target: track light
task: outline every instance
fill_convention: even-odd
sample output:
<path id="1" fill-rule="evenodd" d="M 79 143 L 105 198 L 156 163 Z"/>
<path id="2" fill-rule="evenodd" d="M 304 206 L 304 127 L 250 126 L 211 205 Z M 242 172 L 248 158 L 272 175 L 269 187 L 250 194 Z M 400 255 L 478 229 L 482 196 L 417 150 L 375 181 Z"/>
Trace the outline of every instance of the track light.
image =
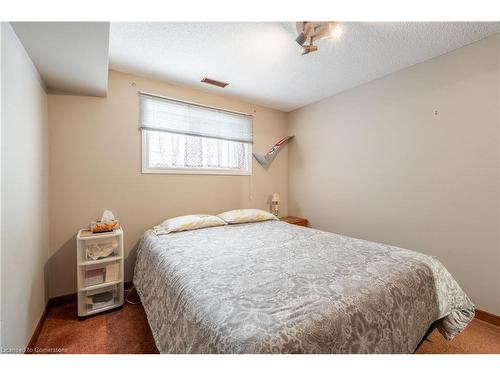
<path id="1" fill-rule="evenodd" d="M 305 55 L 311 53 L 309 52 L 314 52 L 318 50 L 318 46 L 311 44 L 310 45 L 306 45 L 302 47 L 301 55 Z"/>
<path id="2" fill-rule="evenodd" d="M 340 38 L 340 37 L 342 34 L 342 29 L 339 25 L 335 25 L 330 32 L 330 37 L 336 38 Z"/>
<path id="3" fill-rule="evenodd" d="M 305 21 L 301 22 L 297 22 L 296 27 L 298 34 L 296 41 L 302 48 L 301 54 L 304 55 L 318 50 L 317 46 L 313 45 L 313 39 L 317 41 L 322 39 L 331 38 L 338 38 L 342 35 L 342 30 L 338 23 L 333 21 L 329 22 L 322 22 Z M 309 38 L 311 41 L 308 45 L 304 45 Z"/>
<path id="4" fill-rule="evenodd" d="M 306 34 L 305 36 L 304 32 L 301 32 L 296 39 L 296 42 L 301 46 L 303 46 L 307 39 Z"/>

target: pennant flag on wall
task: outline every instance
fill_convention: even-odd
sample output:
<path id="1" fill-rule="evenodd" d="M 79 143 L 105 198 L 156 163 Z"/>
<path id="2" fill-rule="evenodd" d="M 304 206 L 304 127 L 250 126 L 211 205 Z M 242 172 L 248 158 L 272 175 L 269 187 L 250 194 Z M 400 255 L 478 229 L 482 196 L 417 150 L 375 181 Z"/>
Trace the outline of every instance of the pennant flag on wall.
<path id="1" fill-rule="evenodd" d="M 273 145 L 271 149 L 265 154 L 261 153 L 253 153 L 253 155 L 256 159 L 263 167 L 267 167 L 274 159 L 282 147 L 289 143 L 289 141 L 295 136 L 287 136 L 278 141 L 277 143 Z"/>

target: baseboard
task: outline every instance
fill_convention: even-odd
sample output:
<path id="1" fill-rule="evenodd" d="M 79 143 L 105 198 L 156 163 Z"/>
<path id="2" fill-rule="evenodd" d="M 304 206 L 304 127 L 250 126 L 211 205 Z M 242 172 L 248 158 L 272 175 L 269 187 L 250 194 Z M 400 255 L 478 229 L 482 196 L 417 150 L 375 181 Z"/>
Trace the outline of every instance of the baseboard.
<path id="1" fill-rule="evenodd" d="M 48 303 L 49 307 L 49 308 L 63 305 L 72 303 L 77 302 L 77 293 L 74 293 L 65 295 L 61 296 L 55 297 L 50 298 Z"/>
<path id="2" fill-rule="evenodd" d="M 25 354 L 32 354 L 36 351 L 35 350 L 36 343 L 40 334 L 44 323 L 48 315 L 49 309 L 49 303 L 47 303 L 34 331 L 32 336 L 26 348 L 25 349 Z"/>
<path id="3" fill-rule="evenodd" d="M 489 323 L 500 327 L 500 316 L 498 316 L 482 310 L 476 309 L 475 313 L 475 317 L 478 319 Z"/>

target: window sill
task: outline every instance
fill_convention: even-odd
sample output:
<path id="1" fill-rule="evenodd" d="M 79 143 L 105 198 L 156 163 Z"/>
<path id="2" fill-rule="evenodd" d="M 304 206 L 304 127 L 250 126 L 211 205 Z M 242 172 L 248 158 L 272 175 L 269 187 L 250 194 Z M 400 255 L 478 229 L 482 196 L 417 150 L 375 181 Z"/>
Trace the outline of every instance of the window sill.
<path id="1" fill-rule="evenodd" d="M 248 176 L 252 175 L 252 171 L 236 171 L 228 170 L 206 169 L 201 170 L 183 169 L 162 169 L 146 168 L 142 168 L 142 174 L 163 174 L 186 175 L 221 175 L 244 176 Z"/>

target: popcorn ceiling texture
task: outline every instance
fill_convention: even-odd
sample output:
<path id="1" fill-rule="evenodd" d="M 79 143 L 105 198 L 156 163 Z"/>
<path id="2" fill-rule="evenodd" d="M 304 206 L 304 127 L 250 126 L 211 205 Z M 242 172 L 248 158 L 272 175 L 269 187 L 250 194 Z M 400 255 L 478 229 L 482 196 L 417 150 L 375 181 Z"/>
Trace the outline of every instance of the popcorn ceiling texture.
<path id="1" fill-rule="evenodd" d="M 110 38 L 110 64 L 112 69 L 186 85 L 203 90 L 236 96 L 250 102 L 285 111 L 290 111 L 461 47 L 500 31 L 500 23 L 462 22 L 358 23 L 342 23 L 343 35 L 339 38 L 318 41 L 319 51 L 305 56 L 300 56 L 300 46 L 295 42 L 296 32 L 294 23 L 179 23 L 111 23 Z M 222 90 L 199 82 L 204 76 L 231 83 Z"/>

